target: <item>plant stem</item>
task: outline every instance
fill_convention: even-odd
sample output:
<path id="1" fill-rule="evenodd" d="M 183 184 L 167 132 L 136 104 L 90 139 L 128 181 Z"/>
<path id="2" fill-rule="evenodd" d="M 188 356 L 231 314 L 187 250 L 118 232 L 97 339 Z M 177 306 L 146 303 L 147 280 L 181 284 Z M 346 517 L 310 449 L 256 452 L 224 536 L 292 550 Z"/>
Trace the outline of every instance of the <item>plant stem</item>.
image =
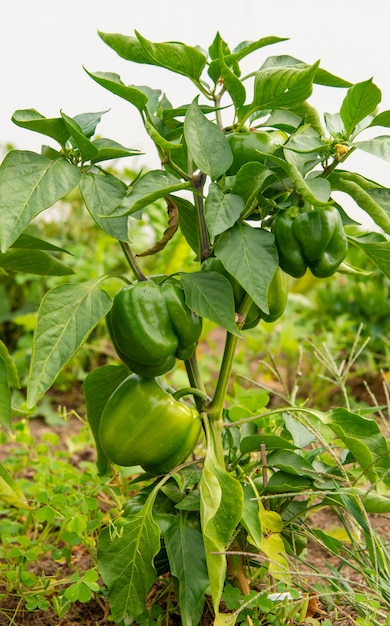
<path id="1" fill-rule="evenodd" d="M 210 247 L 209 237 L 204 215 L 204 211 L 203 190 L 206 176 L 202 173 L 192 177 L 191 181 L 195 189 L 194 196 L 194 202 L 196 210 L 196 214 L 199 248 L 199 258 L 201 263 L 208 255 Z"/>
<path id="2" fill-rule="evenodd" d="M 126 242 L 119 241 L 119 243 L 131 268 L 136 279 L 142 281 L 146 281 L 147 279 L 140 268 L 130 247 L 128 243 Z"/>
<path id="3" fill-rule="evenodd" d="M 210 422 L 218 421 L 222 419 L 222 415 L 224 404 L 226 394 L 230 378 L 238 337 L 228 332 L 227 331 L 224 351 L 222 359 L 221 367 L 214 396 L 208 411 Z"/>
<path id="4" fill-rule="evenodd" d="M 198 389 L 205 397 L 207 396 L 205 388 L 200 373 L 196 356 L 195 352 L 189 360 L 185 361 L 185 365 L 190 386 L 192 388 Z M 198 410 L 201 412 L 204 408 L 204 398 L 194 396 L 194 400 Z"/>

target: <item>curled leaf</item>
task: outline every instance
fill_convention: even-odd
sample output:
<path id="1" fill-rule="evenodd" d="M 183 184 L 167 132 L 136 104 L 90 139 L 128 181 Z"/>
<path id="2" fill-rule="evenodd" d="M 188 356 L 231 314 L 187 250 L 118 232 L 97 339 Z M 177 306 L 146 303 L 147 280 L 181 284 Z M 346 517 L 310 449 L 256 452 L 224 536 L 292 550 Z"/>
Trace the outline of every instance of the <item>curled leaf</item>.
<path id="1" fill-rule="evenodd" d="M 142 257 L 146 256 L 153 255 L 164 249 L 168 242 L 172 239 L 178 228 L 179 214 L 178 209 L 174 201 L 169 197 L 166 198 L 167 202 L 168 222 L 167 227 L 164 232 L 162 238 L 144 252 L 137 254 L 137 256 Z"/>

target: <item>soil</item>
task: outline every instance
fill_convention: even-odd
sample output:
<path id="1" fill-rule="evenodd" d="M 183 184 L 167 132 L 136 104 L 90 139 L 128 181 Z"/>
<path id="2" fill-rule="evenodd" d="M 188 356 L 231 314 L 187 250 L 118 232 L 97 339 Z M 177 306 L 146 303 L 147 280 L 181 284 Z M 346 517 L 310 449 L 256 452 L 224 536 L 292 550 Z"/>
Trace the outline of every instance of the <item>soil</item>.
<path id="1" fill-rule="evenodd" d="M 44 610 L 26 611 L 17 595 L 10 595 L 1 599 L 2 590 L 0 585 L 0 626 L 101 626 L 114 623 L 110 620 L 108 603 L 103 599 L 93 599 L 87 603 L 74 603 L 64 618 L 58 618 L 52 609 Z M 316 624 L 320 624 L 325 620 L 333 625 L 342 626 L 355 626 L 357 615 L 353 608 L 344 606 L 327 607 L 314 595 L 310 602 L 307 616 L 317 620 Z M 66 441 L 70 436 L 79 432 L 83 425 L 79 419 L 72 417 L 63 426 L 50 426 L 40 419 L 36 418 L 30 421 L 31 434 L 36 438 L 47 432 L 55 432 L 60 436 L 59 447 L 66 448 Z M 340 563 L 336 557 L 331 557 L 315 543 L 308 543 L 306 562 L 325 575 L 329 573 L 326 562 L 338 567 Z M 328 530 L 339 525 L 336 515 L 330 510 L 323 510 L 311 517 L 317 529 Z M 389 544 L 390 530 L 390 517 L 371 516 L 370 522 L 385 542 Z M 73 454 L 71 461 L 76 467 L 82 460 L 95 460 L 95 450 L 92 446 Z M 78 410 L 83 401 L 80 390 L 76 388 L 67 396 L 66 405 L 68 410 Z M 75 552 L 74 556 L 81 571 L 90 567 L 90 558 L 86 552 Z M 199 626 L 211 626 L 213 622 L 212 612 L 206 609 Z M 37 563 L 37 569 L 49 575 L 54 573 L 50 571 L 52 561 Z M 168 626 L 182 626 L 179 616 L 173 616 Z M 7 446 L 2 446 L 0 453 L 0 463 L 7 455 Z M 351 582 L 359 583 L 353 570 L 349 572 Z M 357 381 L 356 385 L 362 393 L 366 392 L 365 387 Z M 313 570 L 308 566 L 307 573 L 308 582 Z M 151 598 L 159 591 L 157 587 L 151 590 Z M 61 404 L 60 398 L 54 398 Z M 347 575 L 343 568 L 343 576 Z M 313 624 L 309 620 L 306 624 Z"/>

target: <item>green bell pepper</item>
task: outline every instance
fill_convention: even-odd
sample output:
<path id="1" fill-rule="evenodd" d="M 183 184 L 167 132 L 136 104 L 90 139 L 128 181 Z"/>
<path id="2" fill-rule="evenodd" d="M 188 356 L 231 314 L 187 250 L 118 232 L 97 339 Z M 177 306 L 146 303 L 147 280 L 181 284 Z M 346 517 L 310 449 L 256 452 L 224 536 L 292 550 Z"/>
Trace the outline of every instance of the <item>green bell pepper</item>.
<path id="1" fill-rule="evenodd" d="M 277 130 L 250 130 L 246 129 L 241 132 L 234 132 L 226 134 L 233 156 L 233 160 L 232 164 L 226 173 L 228 176 L 235 175 L 242 166 L 247 163 L 252 161 L 264 163 L 266 159 L 266 154 L 273 154 L 287 141 L 287 136 L 283 131 Z"/>
<path id="2" fill-rule="evenodd" d="M 138 282 L 123 288 L 115 295 L 111 309 L 106 318 L 108 330 L 117 353 L 123 362 L 127 364 L 131 371 L 144 376 L 160 376 L 174 367 L 176 358 L 188 360 L 193 354 L 202 329 L 202 320 L 185 303 L 184 291 L 175 279 L 166 279 L 159 284 L 151 280 Z"/>
<path id="3" fill-rule="evenodd" d="M 327 207 L 323 209 L 314 209 L 296 214 L 300 210 L 296 207 L 278 214 L 274 220 L 272 227 L 275 237 L 275 243 L 278 250 L 280 267 L 287 273 L 296 278 L 302 277 L 308 267 L 315 277 L 328 277 L 333 275 L 347 254 L 348 245 L 341 217 L 336 207 Z"/>
<path id="4" fill-rule="evenodd" d="M 167 473 L 186 460 L 198 441 L 201 430 L 201 422 L 199 414 L 196 409 L 181 401 L 176 400 L 162 385 L 157 379 L 149 377 L 144 378 L 136 374 L 130 374 L 116 389 L 109 398 L 103 410 L 99 426 L 99 442 L 106 456 L 114 463 L 121 466 L 140 466 L 151 475 L 159 475 Z"/>

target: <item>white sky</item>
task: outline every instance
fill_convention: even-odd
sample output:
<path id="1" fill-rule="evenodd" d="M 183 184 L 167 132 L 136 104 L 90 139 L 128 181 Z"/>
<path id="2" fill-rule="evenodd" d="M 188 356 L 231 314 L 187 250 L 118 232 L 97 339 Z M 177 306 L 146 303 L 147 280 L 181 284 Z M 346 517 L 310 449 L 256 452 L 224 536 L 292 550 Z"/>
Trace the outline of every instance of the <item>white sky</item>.
<path id="1" fill-rule="evenodd" d="M 9 143 L 20 149 L 40 150 L 41 143 L 50 141 L 38 134 L 18 128 L 10 120 L 15 109 L 34 108 L 47 117 L 57 117 L 61 109 L 71 117 L 81 112 L 109 110 L 98 129 L 99 134 L 147 152 L 148 156 L 132 161 L 137 167 L 145 163 L 158 167 L 153 147 L 146 135 L 137 112 L 133 107 L 97 85 L 83 70 L 117 72 L 126 84 L 145 85 L 163 89 L 175 106 L 190 101 L 197 94 L 190 82 L 184 78 L 159 69 L 130 63 L 119 58 L 97 35 L 97 30 L 133 35 L 135 29 L 152 41 L 177 40 L 207 48 L 218 30 L 232 48 L 243 40 L 253 40 L 270 35 L 289 37 L 289 41 L 260 50 L 250 57 L 250 69 L 254 71 L 267 55 L 289 54 L 310 63 L 320 58 L 322 67 L 355 83 L 372 77 L 382 91 L 381 110 L 390 109 L 390 56 L 389 31 L 390 3 L 386 0 L 328 0 L 324 2 L 309 0 L 199 0 L 192 2 L 174 0 L 69 0 L 60 3 L 53 0 L 8 0 L 2 5 L 0 29 L 0 82 L 2 89 L 0 100 L 0 146 Z M 318 88 L 311 102 L 322 112 L 337 111 L 345 92 L 341 90 Z M 390 187 L 390 164 L 362 154 L 364 166 L 362 173 Z"/>

